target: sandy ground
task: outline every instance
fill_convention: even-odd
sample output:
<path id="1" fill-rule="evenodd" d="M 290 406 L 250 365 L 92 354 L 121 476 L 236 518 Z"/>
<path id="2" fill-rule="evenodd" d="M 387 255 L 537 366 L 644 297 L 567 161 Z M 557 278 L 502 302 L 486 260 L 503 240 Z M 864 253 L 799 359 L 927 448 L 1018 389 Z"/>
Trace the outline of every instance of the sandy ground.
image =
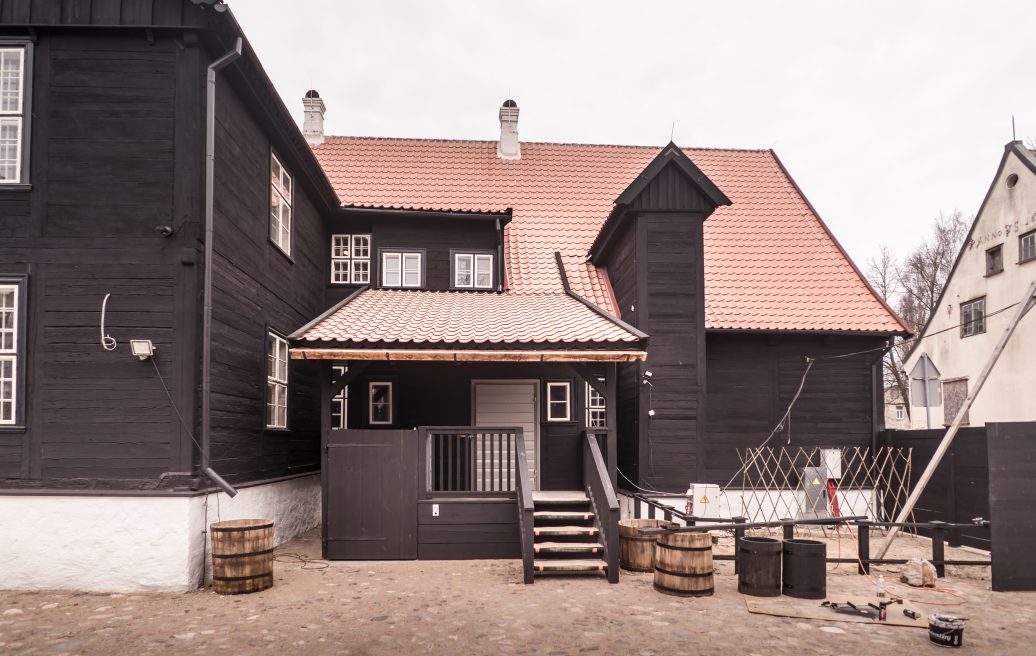
<path id="1" fill-rule="evenodd" d="M 919 629 L 748 614 L 729 563 L 717 563 L 716 595 L 704 598 L 676 598 L 655 592 L 650 574 L 623 573 L 618 586 L 596 578 L 539 578 L 534 585 L 521 585 L 519 561 L 340 562 L 308 565 L 282 556 L 276 566 L 275 587 L 257 594 L 222 597 L 207 590 L 186 594 L 92 594 L 61 591 L 0 592 L 0 654 L 140 654 L 176 651 L 181 654 L 695 654 L 763 655 L 842 654 L 862 655 L 944 653 Z M 969 618 L 962 654 L 1033 654 L 1036 593 L 991 593 L 986 569 L 974 567 L 965 579 L 954 570 L 939 583 L 964 599 L 960 606 L 927 606 Z M 874 587 L 849 564 L 831 571 L 828 580 L 829 599 L 870 592 Z M 316 558 L 319 554 L 319 534 L 312 532 L 278 550 Z M 924 604 L 960 601 L 946 594 L 889 588 Z M 927 552 L 928 542 L 906 538 L 896 542 L 896 553 Z M 976 554 L 949 549 L 950 557 L 975 558 Z"/>

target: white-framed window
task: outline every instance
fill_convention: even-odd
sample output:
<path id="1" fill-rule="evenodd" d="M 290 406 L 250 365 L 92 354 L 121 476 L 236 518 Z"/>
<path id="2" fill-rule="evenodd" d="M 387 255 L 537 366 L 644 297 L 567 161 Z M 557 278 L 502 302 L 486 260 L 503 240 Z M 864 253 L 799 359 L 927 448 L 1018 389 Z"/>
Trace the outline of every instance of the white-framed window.
<path id="1" fill-rule="evenodd" d="M 370 280 L 370 234 L 336 234 L 332 236 L 331 253 L 331 282 L 337 284 L 368 284 Z"/>
<path id="2" fill-rule="evenodd" d="M 371 381 L 369 385 L 369 402 L 368 411 L 369 423 L 373 425 L 389 425 L 393 423 L 393 383 L 384 381 Z"/>
<path id="3" fill-rule="evenodd" d="M 346 429 L 348 426 L 348 386 L 344 386 L 340 392 L 331 398 L 331 429 L 336 430 Z M 342 365 L 332 365 L 333 376 L 332 380 L 338 379 L 345 375 L 349 367 Z"/>
<path id="4" fill-rule="evenodd" d="M 266 428 L 283 429 L 287 428 L 288 370 L 288 343 L 284 338 L 272 332 L 267 333 L 267 373 Z"/>
<path id="5" fill-rule="evenodd" d="M 422 252 L 395 252 L 387 251 L 382 253 L 381 272 L 381 283 L 383 287 L 406 288 L 420 288 L 422 284 L 423 273 L 422 260 Z"/>
<path id="6" fill-rule="evenodd" d="M 1031 260 L 1036 259 L 1036 231 L 1031 231 L 1028 233 L 1024 234 L 1019 237 L 1019 262 L 1025 262 Z"/>
<path id="7" fill-rule="evenodd" d="M 961 304 L 961 338 L 966 337 L 986 332 L 985 323 L 985 299 L 984 297 Z"/>
<path id="8" fill-rule="evenodd" d="M 17 401 L 18 331 L 18 295 L 19 289 L 17 285 L 0 285 L 0 425 L 14 425 L 17 417 Z"/>
<path id="9" fill-rule="evenodd" d="M 900 421 L 905 419 L 905 409 L 903 405 L 895 405 L 895 416 L 896 420 Z"/>
<path id="10" fill-rule="evenodd" d="M 547 381 L 546 386 L 547 392 L 546 396 L 547 400 L 547 421 L 571 421 L 571 383 L 568 381 Z"/>
<path id="11" fill-rule="evenodd" d="M 454 253 L 454 271 L 453 282 L 455 288 L 480 289 L 493 289 L 493 254 L 467 253 Z"/>
<path id="12" fill-rule="evenodd" d="M 281 250 L 290 257 L 291 251 L 291 239 L 293 192 L 293 181 L 291 176 L 282 165 L 276 156 L 271 150 L 271 166 L 270 240 Z"/>
<path id="13" fill-rule="evenodd" d="M 17 184 L 23 182 L 23 151 L 24 123 L 27 119 L 26 114 L 26 68 L 27 48 L 23 46 L 7 47 L 0 44 L 0 184 Z"/>
<path id="14" fill-rule="evenodd" d="M 605 428 L 607 425 L 606 401 L 604 396 L 602 395 L 588 383 L 586 383 L 586 428 Z M 598 378 L 598 380 L 603 382 L 604 378 Z"/>

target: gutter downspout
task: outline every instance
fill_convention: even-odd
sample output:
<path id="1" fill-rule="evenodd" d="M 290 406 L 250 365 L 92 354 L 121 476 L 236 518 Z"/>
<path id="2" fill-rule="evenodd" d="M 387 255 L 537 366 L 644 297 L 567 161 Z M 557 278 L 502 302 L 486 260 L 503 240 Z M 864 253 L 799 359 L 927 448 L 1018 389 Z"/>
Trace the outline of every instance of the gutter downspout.
<path id="1" fill-rule="evenodd" d="M 211 418 L 211 356 L 213 261 L 215 138 L 216 73 L 242 56 L 243 40 L 237 37 L 233 49 L 209 65 L 207 71 L 206 124 L 205 218 L 203 305 L 202 370 L 202 390 L 201 471 L 232 498 L 238 492 L 209 466 Z"/>
<path id="2" fill-rule="evenodd" d="M 879 428 L 888 429 L 884 424 L 884 364 L 883 359 L 894 346 L 895 342 L 895 336 L 890 336 L 887 341 L 887 346 L 882 350 L 880 355 L 870 363 L 872 386 L 872 418 L 871 459 L 876 458 L 879 445 L 878 437 L 879 433 Z M 879 417 L 879 407 L 881 412 Z"/>

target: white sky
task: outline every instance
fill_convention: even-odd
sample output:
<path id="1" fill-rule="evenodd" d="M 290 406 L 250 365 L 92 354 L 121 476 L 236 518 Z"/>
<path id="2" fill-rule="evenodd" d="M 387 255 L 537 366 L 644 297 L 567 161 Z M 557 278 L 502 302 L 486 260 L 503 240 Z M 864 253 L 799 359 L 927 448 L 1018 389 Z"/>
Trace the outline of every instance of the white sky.
<path id="1" fill-rule="evenodd" d="M 674 140 L 681 146 L 773 148 L 826 222 L 860 266 L 885 242 L 902 254 L 922 237 L 932 216 L 958 208 L 970 216 L 977 211 L 1011 133 L 1011 115 L 1015 115 L 1018 139 L 1036 136 L 1036 1 L 914 0 L 713 2 L 511 0 L 437 1 L 228 0 L 289 109 L 301 120 L 301 97 L 308 88 L 317 88 L 326 102 L 328 134 L 409 137 L 496 139 L 499 133 L 497 110 L 503 99 L 513 97 L 521 108 L 519 131 L 521 140 L 666 145 L 675 120 Z"/>

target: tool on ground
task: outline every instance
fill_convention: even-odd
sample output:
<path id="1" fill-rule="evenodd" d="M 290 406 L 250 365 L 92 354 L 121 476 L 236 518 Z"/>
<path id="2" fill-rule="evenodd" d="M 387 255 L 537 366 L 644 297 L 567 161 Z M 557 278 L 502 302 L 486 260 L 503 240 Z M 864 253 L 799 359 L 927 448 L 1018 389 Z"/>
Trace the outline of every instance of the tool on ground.
<path id="1" fill-rule="evenodd" d="M 908 609 L 904 609 L 903 614 L 907 617 L 916 620 L 920 618 L 920 614 L 918 612 Z"/>

